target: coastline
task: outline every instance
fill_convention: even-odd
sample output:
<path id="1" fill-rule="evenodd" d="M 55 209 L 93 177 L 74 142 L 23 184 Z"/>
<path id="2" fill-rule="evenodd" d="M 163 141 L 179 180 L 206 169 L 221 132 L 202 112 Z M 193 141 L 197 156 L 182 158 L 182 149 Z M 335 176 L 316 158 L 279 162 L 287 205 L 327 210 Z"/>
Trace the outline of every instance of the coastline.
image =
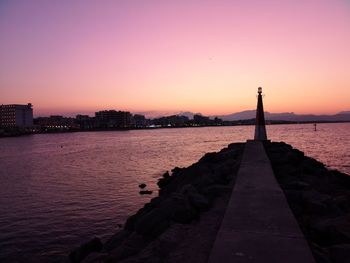
<path id="1" fill-rule="evenodd" d="M 248 126 L 252 126 L 256 123 L 239 123 L 241 124 L 219 125 L 209 125 L 187 126 L 172 126 L 150 127 L 137 127 L 115 128 L 110 128 L 88 129 L 72 129 L 54 130 L 44 131 L 28 132 L 30 131 L 21 132 L 16 130 L 15 132 L 0 132 L 0 138 L 7 138 L 25 136 L 40 134 L 54 134 L 67 133 L 90 132 L 102 132 L 111 131 L 109 132 L 118 131 L 122 131 L 145 130 L 167 129 L 190 128 L 195 128 L 218 127 L 227 127 Z M 319 121 L 311 122 L 313 121 L 301 122 L 277 121 L 274 123 L 267 123 L 268 126 L 273 125 L 288 125 L 299 124 L 303 125 L 310 124 L 323 124 L 350 123 L 350 121 Z"/>
<path id="2" fill-rule="evenodd" d="M 123 228 L 103 244 L 99 241 L 94 243 L 88 242 L 73 251 L 71 255 L 71 262 L 195 262 L 207 262 L 214 241 L 234 185 L 235 179 L 242 155 L 244 143 L 232 144 L 216 153 L 208 153 L 196 163 L 186 168 L 173 168 L 171 176 L 166 173 L 159 181 L 159 196 L 154 198 L 136 213 L 129 218 Z M 284 143 L 266 143 L 265 148 L 277 179 L 286 196 L 288 202 L 299 225 L 309 244 L 316 262 L 344 262 L 350 255 L 350 176 L 334 170 L 329 170 L 321 163 L 311 158 L 307 157 L 301 152 Z"/>

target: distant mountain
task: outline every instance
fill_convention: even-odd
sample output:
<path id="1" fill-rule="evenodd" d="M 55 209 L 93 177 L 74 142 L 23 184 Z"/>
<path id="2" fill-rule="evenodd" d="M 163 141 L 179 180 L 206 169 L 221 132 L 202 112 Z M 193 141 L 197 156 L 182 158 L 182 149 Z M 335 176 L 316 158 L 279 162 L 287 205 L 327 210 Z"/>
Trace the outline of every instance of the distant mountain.
<path id="1" fill-rule="evenodd" d="M 321 121 L 350 121 L 350 111 L 344 111 L 333 115 L 324 115 L 302 114 L 296 114 L 292 112 L 279 113 L 275 113 L 265 112 L 265 119 L 268 120 L 292 121 L 298 122 Z M 234 113 L 227 115 L 216 116 L 222 119 L 228 121 L 233 121 L 250 119 L 255 118 L 256 114 L 256 110 L 248 110 L 245 111 Z"/>
<path id="2" fill-rule="evenodd" d="M 175 114 L 181 116 L 185 116 L 189 118 L 189 119 L 193 119 L 193 116 L 196 115 L 203 115 L 200 113 L 195 113 L 186 111 L 184 112 L 181 111 L 181 112 Z"/>

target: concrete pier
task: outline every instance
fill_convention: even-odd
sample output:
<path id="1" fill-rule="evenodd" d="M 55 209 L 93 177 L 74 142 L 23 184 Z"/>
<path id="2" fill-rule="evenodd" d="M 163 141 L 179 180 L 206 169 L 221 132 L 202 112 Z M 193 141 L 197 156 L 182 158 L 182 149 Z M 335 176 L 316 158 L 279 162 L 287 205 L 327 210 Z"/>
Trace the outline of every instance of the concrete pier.
<path id="1" fill-rule="evenodd" d="M 286 263 L 299 262 L 297 263 L 315 262 L 310 249 L 299 227 L 295 218 L 290 209 L 283 192 L 275 178 L 272 168 L 261 141 L 248 141 L 245 147 L 242 162 L 237 177 L 236 183 L 234 188 L 223 220 L 210 255 L 208 263 L 236 262 L 234 263 L 257 262 L 278 263 L 282 262 Z"/>

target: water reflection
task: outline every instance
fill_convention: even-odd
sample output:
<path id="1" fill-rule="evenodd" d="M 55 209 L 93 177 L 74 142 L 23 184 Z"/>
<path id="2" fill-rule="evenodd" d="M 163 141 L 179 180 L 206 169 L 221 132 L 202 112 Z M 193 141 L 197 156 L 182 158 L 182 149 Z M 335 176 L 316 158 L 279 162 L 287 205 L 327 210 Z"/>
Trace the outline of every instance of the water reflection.
<path id="1" fill-rule="evenodd" d="M 151 197 L 147 196 L 140 197 L 138 187 L 139 183 L 146 183 L 149 190 L 156 190 L 156 179 L 164 172 L 176 166 L 187 166 L 198 160 L 206 152 L 219 150 L 232 142 L 240 142 L 253 137 L 254 126 L 233 127 L 166 129 L 113 132 L 95 132 L 39 135 L 24 137 L 0 139 L 0 261 L 22 261 L 30 256 L 40 261 L 46 261 L 53 256 L 59 260 L 74 246 L 95 235 L 106 238 L 118 228 L 118 224 L 123 223 L 127 216 L 135 211 Z M 342 124 L 319 124 L 315 133 L 313 125 L 276 125 L 267 127 L 268 136 L 275 141 L 285 141 L 331 167 L 349 173 L 350 123 Z"/>

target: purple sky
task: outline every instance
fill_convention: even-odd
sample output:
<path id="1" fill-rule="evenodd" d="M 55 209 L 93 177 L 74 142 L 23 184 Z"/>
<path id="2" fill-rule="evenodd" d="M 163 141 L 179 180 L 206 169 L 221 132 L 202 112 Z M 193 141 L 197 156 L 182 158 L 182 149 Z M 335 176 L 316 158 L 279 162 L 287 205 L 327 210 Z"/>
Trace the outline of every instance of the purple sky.
<path id="1" fill-rule="evenodd" d="M 168 112 L 186 110 L 208 114 L 221 114 L 255 108 L 255 90 L 262 85 L 266 94 L 266 110 L 273 112 L 292 111 L 299 113 L 332 113 L 350 109 L 350 0 L 277 0 L 271 1 L 195 0 L 157 1 L 153 0 L 85 1 L 58 1 L 2 0 L 0 7 L 0 104 L 33 102 L 36 115 L 94 112 L 100 109 L 115 109 L 135 111 L 153 111 Z"/>

